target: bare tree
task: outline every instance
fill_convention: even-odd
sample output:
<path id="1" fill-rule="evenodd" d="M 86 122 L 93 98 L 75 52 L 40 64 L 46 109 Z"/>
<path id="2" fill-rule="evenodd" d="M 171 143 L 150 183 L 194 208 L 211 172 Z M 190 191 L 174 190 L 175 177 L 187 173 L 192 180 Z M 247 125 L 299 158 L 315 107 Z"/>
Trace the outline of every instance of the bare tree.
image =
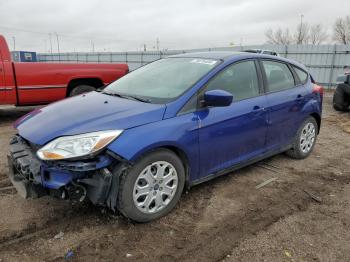
<path id="1" fill-rule="evenodd" d="M 328 35 L 325 29 L 322 24 L 315 24 L 317 25 L 312 25 L 309 30 L 309 43 L 310 43 L 314 45 L 319 45 L 326 41 L 328 37 Z"/>
<path id="2" fill-rule="evenodd" d="M 309 41 L 309 37 L 310 27 L 307 23 L 303 23 L 301 22 L 297 27 L 296 31 L 294 35 L 294 40 L 296 44 L 307 44 Z"/>
<path id="3" fill-rule="evenodd" d="M 265 36 L 268 40 L 267 41 L 268 44 L 278 44 L 276 39 L 275 38 L 273 29 L 269 28 L 271 29 L 266 30 L 265 32 Z"/>
<path id="4" fill-rule="evenodd" d="M 292 36 L 291 36 L 288 28 L 284 30 L 283 30 L 280 28 L 279 28 L 275 31 L 271 30 L 273 29 L 269 29 L 265 32 L 265 36 L 266 36 L 268 40 L 267 42 L 270 44 L 275 44 L 288 45 L 292 43 Z"/>
<path id="5" fill-rule="evenodd" d="M 300 15 L 300 22 L 297 26 L 296 30 L 292 34 L 287 27 L 286 29 L 278 28 L 275 31 L 271 28 L 266 31 L 265 34 L 269 44 L 281 44 L 285 45 L 294 44 L 309 44 L 318 45 L 324 43 L 328 38 L 327 31 L 322 24 L 318 24 L 310 25 L 307 23 L 303 22 L 304 15 Z M 336 20 L 338 25 L 339 23 L 340 32 L 347 32 L 349 36 L 348 37 L 348 43 L 350 40 L 350 17 L 348 16 L 345 18 Z"/>
<path id="6" fill-rule="evenodd" d="M 350 16 L 346 16 L 346 17 L 337 19 L 334 25 L 334 40 L 342 44 L 349 44 L 350 42 Z"/>

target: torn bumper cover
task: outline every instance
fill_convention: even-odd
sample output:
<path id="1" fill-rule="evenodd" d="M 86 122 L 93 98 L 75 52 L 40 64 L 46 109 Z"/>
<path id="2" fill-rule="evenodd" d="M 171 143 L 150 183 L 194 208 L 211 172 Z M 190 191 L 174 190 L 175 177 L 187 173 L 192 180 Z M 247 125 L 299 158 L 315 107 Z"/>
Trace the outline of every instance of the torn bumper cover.
<path id="1" fill-rule="evenodd" d="M 106 205 L 114 210 L 117 202 L 119 176 L 128 164 L 125 160 L 112 153 L 106 152 L 91 159 L 72 161 L 42 161 L 38 159 L 35 153 L 36 150 L 26 141 L 17 134 L 10 143 L 10 152 L 8 156 L 9 173 L 9 177 L 20 195 L 25 198 L 37 198 L 45 195 L 49 195 L 81 202 L 87 198 L 94 204 L 101 205 Z"/>

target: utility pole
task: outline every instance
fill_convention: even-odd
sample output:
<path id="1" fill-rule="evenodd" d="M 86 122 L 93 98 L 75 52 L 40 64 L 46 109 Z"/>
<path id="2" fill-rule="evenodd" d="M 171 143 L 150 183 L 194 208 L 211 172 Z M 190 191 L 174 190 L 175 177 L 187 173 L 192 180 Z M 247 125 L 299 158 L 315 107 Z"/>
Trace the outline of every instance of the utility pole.
<path id="1" fill-rule="evenodd" d="M 58 58 L 58 61 L 60 61 L 60 50 L 59 39 L 58 34 L 59 33 L 55 32 L 57 43 Z"/>
<path id="2" fill-rule="evenodd" d="M 156 50 L 159 51 L 160 42 L 158 36 L 156 39 Z"/>
<path id="3" fill-rule="evenodd" d="M 12 38 L 13 40 L 13 51 L 17 50 L 16 49 L 16 43 L 14 35 Z"/>
<path id="4" fill-rule="evenodd" d="M 52 40 L 52 35 L 53 34 L 49 33 L 50 47 L 50 53 L 52 54 L 53 53 Z"/>
<path id="5" fill-rule="evenodd" d="M 58 32 L 55 32 L 57 43 L 57 50 L 59 55 L 60 51 L 60 47 L 59 42 L 59 37 L 57 33 Z"/>
<path id="6" fill-rule="evenodd" d="M 298 34 L 297 44 L 302 44 L 303 36 L 304 38 L 303 33 L 303 20 L 304 16 L 302 13 L 300 16 L 300 28 Z"/>
<path id="7" fill-rule="evenodd" d="M 93 54 L 95 51 L 95 46 L 93 41 L 91 39 L 91 44 Z"/>
<path id="8" fill-rule="evenodd" d="M 305 15 L 301 14 L 301 19 L 300 24 L 302 28 L 303 22 L 303 20 L 304 16 Z"/>

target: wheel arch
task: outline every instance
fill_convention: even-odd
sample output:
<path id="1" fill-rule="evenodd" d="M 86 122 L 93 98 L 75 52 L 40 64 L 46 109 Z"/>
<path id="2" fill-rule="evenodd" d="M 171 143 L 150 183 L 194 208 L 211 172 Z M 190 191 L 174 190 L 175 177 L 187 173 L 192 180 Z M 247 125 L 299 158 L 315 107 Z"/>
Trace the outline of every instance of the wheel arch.
<path id="1" fill-rule="evenodd" d="M 158 144 L 156 145 L 151 146 L 153 147 L 149 147 L 134 155 L 131 161 L 135 163 L 135 162 L 143 156 L 157 150 L 165 149 L 170 151 L 179 157 L 184 166 L 185 172 L 186 181 L 185 183 L 185 187 L 189 186 L 190 179 L 191 167 L 188 155 L 182 148 L 176 145 L 172 144 Z"/>
<path id="2" fill-rule="evenodd" d="M 185 187 L 187 187 L 189 184 L 190 171 L 190 167 L 189 160 L 187 154 L 183 150 L 178 147 L 174 146 L 164 146 L 159 148 L 164 148 L 169 150 L 173 152 L 179 157 L 183 164 L 184 165 L 186 181 L 185 183 Z"/>
<path id="3" fill-rule="evenodd" d="M 79 78 L 71 79 L 68 84 L 67 86 L 66 97 L 68 97 L 70 93 L 76 86 L 83 85 L 88 85 L 92 86 L 96 88 L 102 87 L 104 84 L 102 80 L 100 78 L 96 77 L 97 78 Z"/>
<path id="4" fill-rule="evenodd" d="M 315 113 L 311 113 L 310 116 L 311 116 L 316 120 L 318 127 L 318 133 L 319 135 L 321 124 L 321 117 L 318 113 L 314 112 Z"/>
<path id="5" fill-rule="evenodd" d="M 304 121 L 307 117 L 311 116 L 315 119 L 318 126 L 318 134 L 320 131 L 321 123 L 322 103 L 314 99 L 311 99 L 304 105 L 301 111 L 301 112 L 304 116 Z"/>

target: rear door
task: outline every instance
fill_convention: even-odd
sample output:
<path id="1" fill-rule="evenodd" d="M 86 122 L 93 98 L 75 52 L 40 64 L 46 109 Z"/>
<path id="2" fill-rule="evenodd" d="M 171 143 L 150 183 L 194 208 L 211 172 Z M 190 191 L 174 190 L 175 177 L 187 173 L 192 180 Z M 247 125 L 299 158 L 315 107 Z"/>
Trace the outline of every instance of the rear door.
<path id="1" fill-rule="evenodd" d="M 261 89 L 260 73 L 258 64 L 253 60 L 246 60 L 232 64 L 221 71 L 218 75 L 208 82 L 206 86 L 201 92 L 201 94 L 209 90 L 220 89 L 230 92 L 233 96 L 233 101 L 231 105 L 226 107 L 210 107 L 198 111 L 199 126 L 200 170 L 201 176 L 207 176 L 241 162 L 252 158 L 264 152 L 265 143 L 267 128 L 266 99 Z"/>
<path id="2" fill-rule="evenodd" d="M 304 85 L 299 84 L 297 78 L 293 73 L 289 64 L 281 61 L 273 60 L 261 60 L 262 69 L 265 81 L 268 114 L 269 114 L 267 138 L 266 142 L 268 150 L 278 150 L 291 143 L 295 136 L 300 124 L 301 112 L 306 100 L 307 91 Z"/>

